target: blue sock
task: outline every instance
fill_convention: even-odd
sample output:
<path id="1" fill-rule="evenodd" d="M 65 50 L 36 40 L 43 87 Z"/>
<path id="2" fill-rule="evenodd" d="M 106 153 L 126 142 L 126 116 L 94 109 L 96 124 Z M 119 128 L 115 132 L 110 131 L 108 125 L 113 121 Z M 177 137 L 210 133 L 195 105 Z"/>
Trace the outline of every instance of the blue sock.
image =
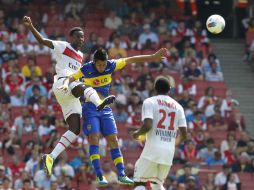
<path id="1" fill-rule="evenodd" d="M 112 161 L 113 160 L 118 172 L 119 177 L 120 176 L 124 176 L 125 175 L 124 168 L 124 164 L 122 154 L 119 148 L 114 148 L 116 149 L 111 149 L 110 153 L 111 152 Z"/>
<path id="2" fill-rule="evenodd" d="M 100 159 L 99 150 L 99 146 L 95 145 L 90 145 L 89 148 L 90 159 L 94 168 L 95 172 L 97 177 L 102 177 L 103 173 L 102 175 L 102 171 L 100 165 Z"/>

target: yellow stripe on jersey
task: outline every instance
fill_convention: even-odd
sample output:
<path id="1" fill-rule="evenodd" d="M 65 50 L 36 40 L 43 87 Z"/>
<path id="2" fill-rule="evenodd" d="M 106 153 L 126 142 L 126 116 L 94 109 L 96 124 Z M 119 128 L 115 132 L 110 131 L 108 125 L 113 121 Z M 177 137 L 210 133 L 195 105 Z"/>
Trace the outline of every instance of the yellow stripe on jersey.
<path id="1" fill-rule="evenodd" d="M 71 75 L 75 80 L 77 80 L 83 77 L 84 75 L 81 70 L 77 70 L 79 71 Z"/>
<path id="2" fill-rule="evenodd" d="M 100 87 L 111 83 L 112 80 L 111 75 L 112 74 L 106 74 L 108 75 L 104 75 L 92 78 L 86 78 L 85 77 L 84 82 L 86 86 L 96 87 Z"/>
<path id="3" fill-rule="evenodd" d="M 116 71 L 121 69 L 126 65 L 125 60 L 126 59 L 121 58 L 123 59 L 118 59 L 116 62 L 115 72 Z"/>

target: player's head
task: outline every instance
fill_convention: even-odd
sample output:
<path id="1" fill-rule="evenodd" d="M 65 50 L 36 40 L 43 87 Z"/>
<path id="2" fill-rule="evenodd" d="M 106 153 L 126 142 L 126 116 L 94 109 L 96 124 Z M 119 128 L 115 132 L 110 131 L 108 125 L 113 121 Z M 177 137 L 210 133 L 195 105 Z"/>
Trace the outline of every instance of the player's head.
<path id="1" fill-rule="evenodd" d="M 154 87 L 158 95 L 159 94 L 168 94 L 168 93 L 170 90 L 170 82 L 168 78 L 163 76 L 158 76 L 155 81 Z"/>
<path id="2" fill-rule="evenodd" d="M 82 46 L 84 42 L 84 33 L 82 29 L 83 28 L 78 27 L 74 27 L 70 30 L 69 34 L 70 38 L 70 43 L 71 41 L 72 46 L 74 46 L 74 48 L 80 49 Z"/>
<path id="3" fill-rule="evenodd" d="M 105 71 L 107 64 L 108 56 L 107 52 L 103 49 L 99 49 L 97 50 L 96 50 L 93 56 L 93 60 L 96 70 L 101 73 Z"/>

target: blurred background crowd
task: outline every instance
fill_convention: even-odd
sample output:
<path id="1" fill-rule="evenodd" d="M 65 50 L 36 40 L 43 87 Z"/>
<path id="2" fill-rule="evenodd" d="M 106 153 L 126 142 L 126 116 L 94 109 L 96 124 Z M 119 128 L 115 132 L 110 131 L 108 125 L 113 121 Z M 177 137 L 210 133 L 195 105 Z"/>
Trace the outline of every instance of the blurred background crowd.
<path id="1" fill-rule="evenodd" d="M 102 165 L 105 176 L 110 183 L 110 187 L 100 188 L 96 186 L 95 177 L 87 152 L 88 148 L 88 142 L 82 133 L 77 141 L 64 153 L 58 158 L 54 167 L 54 175 L 49 179 L 45 176 L 40 159 L 41 153 L 49 152 L 56 144 L 60 136 L 68 127 L 64 121 L 61 110 L 51 90 L 54 78 L 55 59 L 51 54 L 51 50 L 37 43 L 33 36 L 26 29 L 22 24 L 22 19 L 24 15 L 30 16 L 35 26 L 45 38 L 56 40 L 68 40 L 68 32 L 71 27 L 78 26 L 83 26 L 86 40 L 82 50 L 85 56 L 85 61 L 91 60 L 93 51 L 99 48 L 107 49 L 110 59 L 114 59 L 141 54 L 151 54 L 161 47 L 166 47 L 169 52 L 166 58 L 160 63 L 133 64 L 114 74 L 110 94 L 116 95 L 116 103 L 112 106 L 119 133 L 119 143 L 124 155 L 127 175 L 133 177 L 134 165 L 143 147 L 143 142 L 137 142 L 131 138 L 130 132 L 142 126 L 141 117 L 142 100 L 155 94 L 153 90 L 153 83 L 156 76 L 161 74 L 169 77 L 172 86 L 170 94 L 184 107 L 188 125 L 189 135 L 188 141 L 176 149 L 174 164 L 165 182 L 165 190 L 247 190 L 254 189 L 253 181 L 254 165 L 254 141 L 246 129 L 245 120 L 239 109 L 240 104 L 232 95 L 231 90 L 226 88 L 220 61 L 213 50 L 213 45 L 205 28 L 205 20 L 214 10 L 224 16 L 229 26 L 224 33 L 224 37 L 244 37 L 246 33 L 246 55 L 244 59 L 251 63 L 254 43 L 249 36 L 254 34 L 252 12 L 252 7 L 245 1 L 229 1 L 223 5 L 220 1 L 209 0 L 205 1 L 185 0 L 170 1 L 164 0 L 143 1 L 125 0 L 88 0 L 84 1 L 78 0 L 67 1 L 63 0 L 50 1 L 46 0 L 1 0 L 0 5 L 0 138 L 0 190 L 28 190 L 43 189 L 47 190 L 96 189 L 132 189 L 116 184 L 117 177 L 109 155 L 106 140 L 102 137 L 100 143 L 100 153 L 103 158 Z"/>

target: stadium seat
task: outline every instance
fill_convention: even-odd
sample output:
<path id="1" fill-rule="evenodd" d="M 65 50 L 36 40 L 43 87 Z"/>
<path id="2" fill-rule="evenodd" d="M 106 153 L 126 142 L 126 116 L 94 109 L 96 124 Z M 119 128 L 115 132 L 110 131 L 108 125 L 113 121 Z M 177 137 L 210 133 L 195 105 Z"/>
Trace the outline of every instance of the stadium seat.
<path id="1" fill-rule="evenodd" d="M 21 113 L 24 108 L 27 109 L 29 109 L 25 106 L 12 106 L 11 109 L 11 117 L 13 120 L 17 117 L 21 115 Z"/>
<path id="2" fill-rule="evenodd" d="M 51 62 L 51 57 L 49 56 L 41 55 L 37 55 L 36 57 L 36 61 L 37 65 L 41 67 L 43 73 L 44 75 L 47 71 L 50 66 L 51 68 L 52 60 Z"/>
<path id="3" fill-rule="evenodd" d="M 129 49 L 131 50 L 127 50 L 127 55 L 130 56 L 134 56 L 142 54 L 141 53 L 141 51 L 133 49 Z"/>
<path id="4" fill-rule="evenodd" d="M 28 58 L 25 56 L 19 56 L 18 60 L 18 64 L 21 69 L 26 63 L 27 65 Z"/>
<path id="5" fill-rule="evenodd" d="M 246 43 L 249 47 L 254 39 L 254 32 L 246 32 Z"/>

